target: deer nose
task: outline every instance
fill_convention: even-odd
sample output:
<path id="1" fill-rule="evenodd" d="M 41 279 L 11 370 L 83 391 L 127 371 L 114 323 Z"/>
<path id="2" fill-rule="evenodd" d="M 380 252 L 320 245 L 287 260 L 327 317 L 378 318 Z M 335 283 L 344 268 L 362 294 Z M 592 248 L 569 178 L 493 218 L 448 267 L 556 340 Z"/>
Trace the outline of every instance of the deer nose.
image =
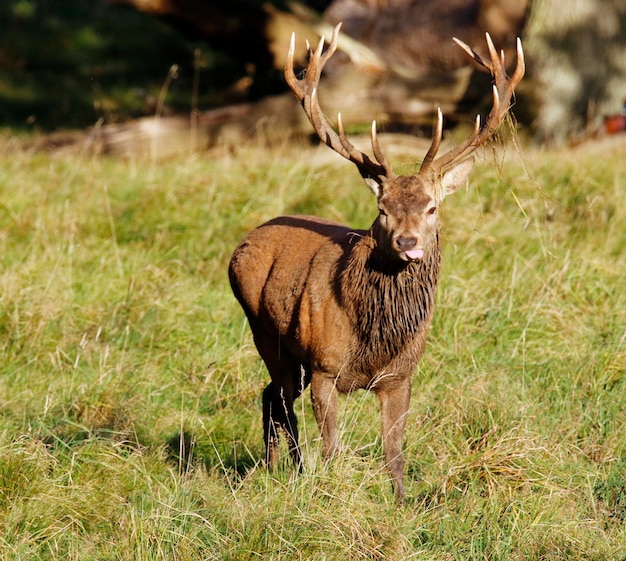
<path id="1" fill-rule="evenodd" d="M 396 248 L 400 251 L 407 251 L 413 249 L 417 244 L 417 239 L 414 237 L 398 237 L 395 241 Z"/>

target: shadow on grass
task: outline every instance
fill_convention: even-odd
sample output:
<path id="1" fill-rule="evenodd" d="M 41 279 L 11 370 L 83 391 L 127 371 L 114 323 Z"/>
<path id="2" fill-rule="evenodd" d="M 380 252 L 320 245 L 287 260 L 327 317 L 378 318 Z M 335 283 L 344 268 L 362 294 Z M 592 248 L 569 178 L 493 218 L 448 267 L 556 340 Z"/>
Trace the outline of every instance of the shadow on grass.
<path id="1" fill-rule="evenodd" d="M 219 446 L 213 442 L 198 442 L 197 438 L 190 431 L 182 431 L 171 436 L 166 443 L 168 459 L 178 467 L 179 474 L 186 473 L 192 469 L 194 465 L 200 463 L 209 470 L 217 469 L 236 479 L 243 479 L 252 470 L 260 464 L 260 459 L 241 443 L 231 441 L 227 446 L 222 442 Z"/>

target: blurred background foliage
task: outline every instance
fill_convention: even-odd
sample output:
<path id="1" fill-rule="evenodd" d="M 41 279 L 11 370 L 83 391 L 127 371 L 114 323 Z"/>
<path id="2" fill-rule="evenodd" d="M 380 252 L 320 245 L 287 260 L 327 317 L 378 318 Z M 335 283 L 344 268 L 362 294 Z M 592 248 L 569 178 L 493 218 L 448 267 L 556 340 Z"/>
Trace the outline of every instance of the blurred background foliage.
<path id="1" fill-rule="evenodd" d="M 154 113 L 161 90 L 169 77 L 173 77 L 167 96 L 168 110 L 188 113 L 192 103 L 192 91 L 199 93 L 193 102 L 206 107 L 221 105 L 225 98 L 232 100 L 234 93 L 228 88 L 254 69 L 245 66 L 237 56 L 237 50 L 245 47 L 263 55 L 252 36 L 248 45 L 232 45 L 228 48 L 218 39 L 210 44 L 197 30 L 174 26 L 148 14 L 138 12 L 132 8 L 96 0 L 0 0 L 0 121 L 5 126 L 42 129 L 86 127 L 103 118 L 109 123 Z M 240 22 L 262 16 L 260 1 L 228 2 L 232 11 L 248 14 Z M 270 77 L 263 81 L 255 81 L 256 89 L 250 95 L 261 96 L 277 89 L 278 80 Z M 206 12 L 214 2 L 202 3 Z M 220 12 L 228 11 L 221 5 Z"/>
<path id="2" fill-rule="evenodd" d="M 289 35 L 295 28 L 300 36 L 312 38 L 343 20 L 344 33 L 383 63 L 377 71 L 355 62 L 362 51 L 356 49 L 348 59 L 343 52 L 332 60 L 340 70 L 325 69 L 325 110 L 330 116 L 341 110 L 347 128 L 363 126 L 363 116 L 373 117 L 388 130 L 418 127 L 429 132 L 435 107 L 441 105 L 449 123 L 461 123 L 486 108 L 490 101 L 482 74 L 474 72 L 468 87 L 460 73 L 449 69 L 441 73 L 441 59 L 461 54 L 448 38 L 454 35 L 481 49 L 485 28 L 495 37 L 502 26 L 501 45 L 514 45 L 513 36 L 522 34 L 528 71 L 516 94 L 515 116 L 538 142 L 575 142 L 604 133 L 606 119 L 618 119 L 614 132 L 626 131 L 626 0 L 570 0 L 565 11 L 560 0 L 397 0 L 388 3 L 369 0 L 92 0 L 0 0 L 0 126 L 45 132 L 63 129 L 83 129 L 98 124 L 113 126 L 102 135 L 107 151 L 122 137 L 131 138 L 133 147 L 141 144 L 140 134 L 123 126 L 132 119 L 148 116 L 178 116 L 184 119 L 161 124 L 166 137 L 178 126 L 190 128 L 188 116 L 203 113 L 203 136 L 209 144 L 217 138 L 233 138 L 236 145 L 265 127 L 279 131 L 296 129 L 302 117 L 291 95 L 278 102 L 270 98 L 287 90 L 281 68 Z M 209 113 L 214 109 L 237 105 L 240 111 Z M 509 17 L 528 5 L 523 18 Z M 404 60 L 401 72 L 394 64 Z"/>

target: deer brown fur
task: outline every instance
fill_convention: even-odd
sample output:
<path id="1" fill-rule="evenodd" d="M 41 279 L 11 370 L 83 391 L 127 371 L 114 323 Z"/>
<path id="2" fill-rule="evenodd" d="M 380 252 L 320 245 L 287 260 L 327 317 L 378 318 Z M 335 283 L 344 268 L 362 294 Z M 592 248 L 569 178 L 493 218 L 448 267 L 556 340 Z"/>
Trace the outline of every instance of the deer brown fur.
<path id="1" fill-rule="evenodd" d="M 412 375 L 425 350 L 426 335 L 432 319 L 441 258 L 438 211 L 442 198 L 466 184 L 474 161 L 466 156 L 491 136 L 508 111 L 512 91 L 524 73 L 522 51 L 518 48 L 518 67 L 510 80 L 490 41 L 492 64 L 471 53 L 475 60 L 495 74 L 494 106 L 483 129 L 477 124 L 469 138 L 459 146 L 435 160 L 442 133 L 441 113 L 431 146 L 418 174 L 397 177 L 382 153 L 373 123 L 371 140 L 376 163 L 353 146 L 344 134 L 340 119 L 338 134 L 330 125 L 320 110 L 315 90 L 323 67 L 336 48 L 338 25 L 328 50 L 323 53 L 323 40 L 311 56 L 304 80 L 297 80 L 293 71 L 293 40 L 285 75 L 322 141 L 354 163 L 377 198 L 379 213 L 369 230 L 357 230 L 313 216 L 288 216 L 276 218 L 254 229 L 234 251 L 228 271 L 234 293 L 247 315 L 257 349 L 268 369 L 271 381 L 262 394 L 266 461 L 271 465 L 277 458 L 279 432 L 285 433 L 293 459 L 300 467 L 302 460 L 298 442 L 297 420 L 293 408 L 294 401 L 310 383 L 314 411 L 321 434 L 323 457 L 332 457 L 338 448 L 337 394 L 363 389 L 375 392 L 381 403 L 383 450 L 398 500 L 404 497 L 402 439 L 409 407 Z"/>

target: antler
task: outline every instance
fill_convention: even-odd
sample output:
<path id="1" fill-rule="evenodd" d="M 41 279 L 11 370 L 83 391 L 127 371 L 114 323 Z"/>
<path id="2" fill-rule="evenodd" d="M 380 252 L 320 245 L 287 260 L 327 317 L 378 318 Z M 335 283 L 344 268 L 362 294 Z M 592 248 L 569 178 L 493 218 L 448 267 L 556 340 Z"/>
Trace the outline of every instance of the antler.
<path id="1" fill-rule="evenodd" d="M 494 78 L 493 93 L 493 106 L 483 127 L 480 126 L 480 115 L 477 115 L 474 128 L 468 138 L 460 144 L 435 160 L 442 138 L 443 120 L 442 114 L 439 108 L 437 122 L 434 130 L 432 143 L 424 159 L 419 174 L 430 173 L 438 174 L 447 166 L 458 160 L 468 156 L 479 146 L 492 137 L 509 110 L 511 99 L 515 89 L 524 75 L 525 71 L 524 55 L 521 40 L 517 38 L 517 62 L 515 70 L 511 78 L 506 75 L 504 52 L 498 54 L 490 36 L 487 32 L 486 38 L 491 60 L 486 61 L 466 44 L 455 37 L 454 40 L 474 61 L 491 73 Z"/>
<path id="2" fill-rule="evenodd" d="M 312 51 L 307 41 L 309 60 L 303 79 L 297 79 L 294 69 L 295 33 L 292 35 L 285 68 L 285 79 L 303 107 L 308 118 L 320 139 L 336 152 L 345 158 L 356 164 L 363 178 L 371 178 L 380 184 L 383 180 L 395 177 L 393 170 L 381 150 L 376 133 L 376 122 L 372 121 L 371 141 L 376 163 L 366 154 L 356 149 L 346 136 L 341 119 L 341 114 L 338 114 L 338 132 L 333 128 L 321 110 L 317 94 L 317 89 L 322 71 L 326 63 L 334 53 L 337 47 L 338 35 L 341 26 L 340 22 L 334 29 L 328 49 L 323 53 L 325 38 L 322 36 L 316 50 Z"/>

